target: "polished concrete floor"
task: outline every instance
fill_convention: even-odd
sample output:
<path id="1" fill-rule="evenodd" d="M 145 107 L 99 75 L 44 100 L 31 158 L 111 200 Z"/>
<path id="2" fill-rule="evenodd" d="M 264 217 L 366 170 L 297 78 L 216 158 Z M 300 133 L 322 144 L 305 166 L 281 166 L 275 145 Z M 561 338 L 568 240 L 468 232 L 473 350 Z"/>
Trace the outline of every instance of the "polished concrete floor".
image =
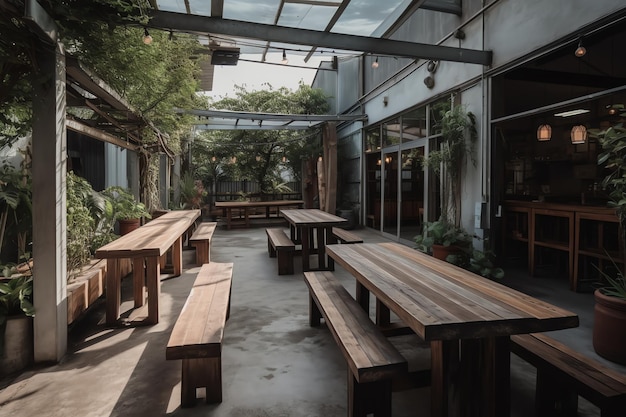
<path id="1" fill-rule="evenodd" d="M 277 276 L 276 260 L 268 258 L 265 231 L 262 227 L 250 229 L 216 230 L 211 249 L 213 262 L 234 262 L 231 314 L 226 328 L 223 349 L 223 403 L 208 406 L 200 400 L 195 408 L 180 409 L 180 362 L 165 360 L 165 347 L 173 325 L 184 302 L 199 268 L 193 264 L 193 252 L 185 251 L 186 268 L 182 276 L 163 281 L 160 303 L 161 319 L 157 326 L 108 328 L 104 323 L 104 303 L 97 305 L 70 329 L 69 352 L 59 364 L 35 366 L 16 376 L 0 381 L 0 416 L 134 416 L 297 417 L 342 417 L 346 415 L 346 365 L 327 328 L 309 328 L 307 289 L 302 279 L 300 262 L 296 260 L 296 275 Z M 530 294 L 574 311 L 580 315 L 580 327 L 552 333 L 554 337 L 624 373 L 626 369 L 598 358 L 591 346 L 591 335 L 593 300 L 591 295 L 568 292 L 565 280 L 545 277 L 533 279 L 511 269 L 504 282 Z M 512 417 L 533 416 L 534 368 L 512 356 Z M 428 387 L 393 393 L 393 416 L 425 416 L 429 414 Z M 394 342 L 410 358 L 411 367 L 428 366 L 429 350 L 414 337 L 394 338 Z M 591 404 L 581 401 L 578 416 L 600 416 L 599 411 Z M 349 289 L 354 288 L 354 279 L 338 267 L 336 274 Z M 355 231 L 371 242 L 385 240 L 380 235 L 366 229 Z M 124 279 L 124 309 L 130 308 L 130 279 Z"/>

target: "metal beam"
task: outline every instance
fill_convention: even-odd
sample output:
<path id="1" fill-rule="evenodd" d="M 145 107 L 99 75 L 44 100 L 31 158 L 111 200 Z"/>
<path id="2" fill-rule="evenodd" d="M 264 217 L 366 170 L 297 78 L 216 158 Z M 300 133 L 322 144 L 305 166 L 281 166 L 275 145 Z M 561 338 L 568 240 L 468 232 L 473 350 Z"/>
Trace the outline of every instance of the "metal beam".
<path id="1" fill-rule="evenodd" d="M 137 145 L 131 144 L 115 136 L 109 134 L 99 129 L 88 126 L 80 122 L 70 119 L 66 119 L 66 125 L 67 129 L 71 130 L 104 142 L 106 142 L 134 152 L 137 152 L 139 148 Z"/>
<path id="2" fill-rule="evenodd" d="M 493 52 L 460 48 L 360 36 L 293 28 L 241 21 L 229 20 L 210 17 L 169 12 L 157 11 L 150 11 L 150 26 L 156 28 L 167 30 L 189 31 L 199 33 L 211 33 L 244 38 L 286 43 L 298 45 L 305 45 L 364 52 L 384 56 L 392 56 L 468 63 L 484 65 L 491 65 Z"/>
<path id="3" fill-rule="evenodd" d="M 177 108 L 173 110 L 177 113 L 183 113 L 190 114 L 201 117 L 209 117 L 227 119 L 260 120 L 285 121 L 315 121 L 319 122 L 328 121 L 350 121 L 367 120 L 367 115 L 325 115 L 303 114 L 285 114 L 242 112 L 219 110 L 207 110 L 195 109 L 189 110 Z"/>

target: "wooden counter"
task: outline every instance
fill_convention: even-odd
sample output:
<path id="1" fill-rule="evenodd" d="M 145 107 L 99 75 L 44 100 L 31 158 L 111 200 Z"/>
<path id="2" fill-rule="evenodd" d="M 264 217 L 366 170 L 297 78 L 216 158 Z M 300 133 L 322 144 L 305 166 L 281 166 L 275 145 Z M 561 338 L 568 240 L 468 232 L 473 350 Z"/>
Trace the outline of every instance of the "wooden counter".
<path id="1" fill-rule="evenodd" d="M 596 273 L 594 265 L 600 268 L 611 263 L 610 259 L 623 264 L 621 245 L 619 237 L 619 221 L 614 209 L 604 206 L 525 201 L 505 201 L 504 210 L 503 232 L 505 255 L 509 241 L 526 242 L 528 251 L 528 267 L 530 275 L 535 276 L 537 263 L 536 258 L 542 248 L 565 252 L 567 256 L 567 272 L 571 289 L 575 291 L 579 290 L 579 277 L 582 271 L 592 274 Z"/>

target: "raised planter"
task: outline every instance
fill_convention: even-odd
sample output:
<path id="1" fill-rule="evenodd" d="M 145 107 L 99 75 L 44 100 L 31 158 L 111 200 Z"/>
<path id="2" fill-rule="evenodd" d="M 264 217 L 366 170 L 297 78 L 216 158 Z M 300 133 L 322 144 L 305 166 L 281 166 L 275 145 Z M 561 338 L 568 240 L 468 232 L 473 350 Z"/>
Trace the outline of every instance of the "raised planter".
<path id="1" fill-rule="evenodd" d="M 0 376 L 5 376 L 21 370 L 25 368 L 33 362 L 34 347 L 33 340 L 33 319 L 24 315 L 11 316 L 7 319 L 7 323 L 5 333 L 5 340 L 4 353 L 0 358 Z"/>
<path id="2" fill-rule="evenodd" d="M 594 312 L 593 339 L 593 346 L 595 351 L 601 356 L 609 360 L 617 363 L 626 365 L 626 301 L 620 299 L 616 297 L 604 295 L 599 289 L 594 292 L 595 303 Z"/>

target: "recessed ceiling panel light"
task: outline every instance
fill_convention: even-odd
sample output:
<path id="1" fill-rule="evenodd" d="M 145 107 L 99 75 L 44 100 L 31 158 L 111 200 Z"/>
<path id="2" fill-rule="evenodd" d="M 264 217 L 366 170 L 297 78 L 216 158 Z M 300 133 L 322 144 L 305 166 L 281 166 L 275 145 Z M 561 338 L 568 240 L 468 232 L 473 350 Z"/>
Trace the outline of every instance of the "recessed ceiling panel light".
<path id="1" fill-rule="evenodd" d="M 590 112 L 590 110 L 584 109 L 574 109 L 576 110 L 572 110 L 554 114 L 554 116 L 563 117 L 569 117 Z"/>

